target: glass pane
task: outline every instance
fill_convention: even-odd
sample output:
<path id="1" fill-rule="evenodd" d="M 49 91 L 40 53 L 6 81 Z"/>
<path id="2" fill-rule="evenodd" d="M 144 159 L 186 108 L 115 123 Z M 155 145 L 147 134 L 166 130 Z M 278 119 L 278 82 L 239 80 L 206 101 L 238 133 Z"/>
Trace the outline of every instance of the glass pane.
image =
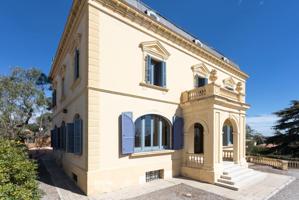
<path id="1" fill-rule="evenodd" d="M 153 128 L 154 126 L 153 135 L 153 146 L 159 146 L 159 134 L 160 130 L 158 129 L 160 129 L 159 125 L 159 121 L 158 117 L 154 116 L 152 122 L 153 120 L 154 125 Z"/>
<path id="2" fill-rule="evenodd" d="M 135 147 L 141 147 L 141 121 L 142 120 L 138 119 L 135 124 Z"/>
<path id="3" fill-rule="evenodd" d="M 150 147 L 151 145 L 151 118 L 150 116 L 146 116 L 145 119 L 145 147 Z"/>
<path id="4" fill-rule="evenodd" d="M 233 129 L 231 125 L 230 127 L 230 134 L 229 132 L 230 136 L 230 144 L 233 144 Z"/>
<path id="5" fill-rule="evenodd" d="M 162 120 L 162 146 L 167 147 L 165 148 L 170 148 L 170 128 L 168 124 L 165 120 Z"/>
<path id="6" fill-rule="evenodd" d="M 223 146 L 227 146 L 228 144 L 228 139 L 227 130 L 227 126 L 226 124 L 223 128 Z"/>

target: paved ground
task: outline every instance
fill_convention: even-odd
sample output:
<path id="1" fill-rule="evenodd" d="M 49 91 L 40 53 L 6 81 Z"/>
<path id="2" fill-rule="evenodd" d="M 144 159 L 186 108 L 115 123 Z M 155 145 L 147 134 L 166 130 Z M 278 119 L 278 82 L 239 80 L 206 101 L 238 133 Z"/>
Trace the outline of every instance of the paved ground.
<path id="1" fill-rule="evenodd" d="M 145 184 L 130 187 L 119 190 L 112 193 L 108 193 L 86 197 L 75 184 L 72 180 L 67 177 L 61 169 L 56 164 L 52 157 L 47 153 L 36 156 L 39 161 L 40 188 L 44 193 L 43 200 L 54 200 L 58 199 L 75 200 L 79 199 L 102 200 L 120 199 L 141 200 L 153 200 L 157 199 L 168 200 L 185 200 L 190 199 L 194 200 L 201 199 L 221 200 L 234 199 L 243 200 L 266 199 L 271 195 L 273 196 L 270 200 L 298 200 L 299 198 L 299 170 L 291 170 L 287 172 L 282 171 L 263 166 L 250 166 L 253 168 L 266 172 L 270 172 L 262 183 L 249 186 L 239 191 L 235 191 L 209 184 L 182 178 L 175 178 L 167 180 L 160 180 Z M 281 191 L 277 193 L 281 186 L 290 183 L 290 176 L 298 177 L 298 179 L 287 186 Z"/>
<path id="2" fill-rule="evenodd" d="M 76 185 L 63 171 L 60 167 L 58 167 L 50 153 L 47 151 L 33 155 L 38 161 L 39 165 L 39 187 L 43 193 L 42 200 L 61 200 L 59 199 L 68 200 L 81 200 L 89 199 L 83 193 Z"/>
<path id="3" fill-rule="evenodd" d="M 130 200 L 158 200 L 156 199 L 163 200 L 191 200 L 189 199 L 196 200 L 228 200 L 230 199 L 199 189 L 182 183 L 177 185 L 164 189 L 147 194 L 133 198 L 129 199 Z"/>
<path id="4" fill-rule="evenodd" d="M 270 200 L 298 200 L 299 198 L 299 169 L 289 169 L 288 171 L 284 171 L 276 169 L 266 166 L 256 165 L 252 165 L 251 168 L 262 171 L 270 173 L 281 174 L 295 177 L 297 179 L 285 187 L 280 191 L 273 196 Z"/>

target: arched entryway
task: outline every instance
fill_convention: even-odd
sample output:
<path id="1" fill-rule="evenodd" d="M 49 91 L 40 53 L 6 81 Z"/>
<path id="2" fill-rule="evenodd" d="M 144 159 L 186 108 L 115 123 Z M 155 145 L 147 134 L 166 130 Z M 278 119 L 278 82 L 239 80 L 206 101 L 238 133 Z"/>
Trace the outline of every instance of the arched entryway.
<path id="1" fill-rule="evenodd" d="M 203 154 L 204 152 L 204 130 L 203 126 L 199 123 L 195 123 L 194 126 L 194 153 L 197 154 Z"/>
<path id="2" fill-rule="evenodd" d="M 238 156 L 238 136 L 237 123 L 232 119 L 228 119 L 224 121 L 222 131 L 222 136 L 223 156 L 223 160 L 226 161 L 233 161 L 236 163 L 240 162 L 239 161 Z"/>

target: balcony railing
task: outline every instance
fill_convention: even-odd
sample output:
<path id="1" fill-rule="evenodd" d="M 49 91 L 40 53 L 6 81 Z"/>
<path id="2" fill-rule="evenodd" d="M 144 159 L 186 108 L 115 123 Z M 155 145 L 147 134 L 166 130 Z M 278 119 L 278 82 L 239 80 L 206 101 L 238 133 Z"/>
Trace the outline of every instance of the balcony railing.
<path id="1" fill-rule="evenodd" d="M 181 96 L 181 103 L 185 103 L 187 102 L 200 100 L 216 95 L 227 98 L 231 100 L 240 102 L 244 103 L 245 99 L 244 97 L 245 95 L 241 93 L 235 92 L 237 91 L 232 91 L 225 88 L 223 88 L 218 85 L 214 83 L 211 83 L 207 85 L 202 87 L 196 88 L 192 90 L 183 92 Z"/>
<path id="2" fill-rule="evenodd" d="M 187 167 L 196 168 L 201 168 L 203 166 L 204 162 L 204 154 L 194 154 L 188 153 L 187 152 L 186 157 L 185 163 Z"/>

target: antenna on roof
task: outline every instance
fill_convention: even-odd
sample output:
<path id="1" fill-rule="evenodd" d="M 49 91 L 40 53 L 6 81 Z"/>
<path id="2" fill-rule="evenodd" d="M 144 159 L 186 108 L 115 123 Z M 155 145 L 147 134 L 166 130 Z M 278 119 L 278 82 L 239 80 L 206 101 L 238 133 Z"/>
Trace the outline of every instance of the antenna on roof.
<path id="1" fill-rule="evenodd" d="M 230 63 L 229 59 L 225 57 L 222 57 L 222 60 L 228 63 Z"/>
<path id="2" fill-rule="evenodd" d="M 160 21 L 160 19 L 158 15 L 158 14 L 151 10 L 146 10 L 145 13 L 150 17 L 158 21 Z"/>
<path id="3" fill-rule="evenodd" d="M 199 40 L 198 39 L 194 39 L 193 42 L 201 47 L 203 47 L 203 43 Z"/>

